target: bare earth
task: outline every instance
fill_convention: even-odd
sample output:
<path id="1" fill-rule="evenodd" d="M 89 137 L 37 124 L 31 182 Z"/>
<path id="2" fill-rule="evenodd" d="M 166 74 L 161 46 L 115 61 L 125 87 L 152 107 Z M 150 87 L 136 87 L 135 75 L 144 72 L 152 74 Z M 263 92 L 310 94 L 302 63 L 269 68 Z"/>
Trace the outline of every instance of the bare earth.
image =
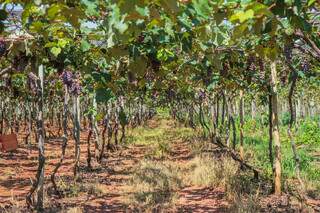
<path id="1" fill-rule="evenodd" d="M 81 180 L 85 183 L 98 183 L 103 189 L 103 194 L 98 196 L 90 195 L 84 193 L 72 198 L 58 198 L 50 193 L 50 187 L 49 176 L 60 157 L 62 140 L 56 139 L 51 139 L 46 142 L 45 150 L 47 159 L 45 168 L 46 182 L 48 197 L 45 203 L 49 204 L 48 212 L 64 212 L 68 209 L 77 207 L 85 212 L 91 213 L 108 212 L 133 212 L 125 204 L 122 190 L 130 176 L 132 169 L 144 156 L 149 147 L 142 145 L 138 145 L 123 147 L 114 152 L 108 152 L 107 157 L 100 165 L 93 163 L 94 167 L 93 171 L 86 170 L 86 140 L 87 132 L 83 131 L 81 135 Z M 21 208 L 25 208 L 25 197 L 29 189 L 34 178 L 37 167 L 37 150 L 35 146 L 29 149 L 24 145 L 20 138 L 20 147 L 15 153 L 0 153 L 0 213 L 3 209 L 14 205 Z M 175 209 L 168 209 L 168 212 L 227 212 L 229 204 L 224 198 L 224 194 L 223 189 L 216 188 L 214 189 L 209 188 L 187 187 L 178 192 L 179 196 Z M 170 160 L 183 164 L 191 159 L 191 153 L 187 145 L 188 142 L 177 139 L 178 140 L 173 147 L 173 151 Z M 67 154 L 64 162 L 57 176 L 57 182 L 60 178 L 72 180 L 72 174 L 74 146 L 74 141 L 70 140 L 67 149 Z M 156 120 L 148 124 L 152 129 L 157 127 Z"/>

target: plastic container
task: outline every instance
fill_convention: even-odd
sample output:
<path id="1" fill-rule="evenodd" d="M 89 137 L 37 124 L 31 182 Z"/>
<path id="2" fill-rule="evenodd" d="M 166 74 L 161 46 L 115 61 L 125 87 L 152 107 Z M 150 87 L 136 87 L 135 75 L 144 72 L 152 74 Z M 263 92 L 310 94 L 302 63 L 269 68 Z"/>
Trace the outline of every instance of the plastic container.
<path id="1" fill-rule="evenodd" d="M 10 134 L 8 135 L 0 135 L 0 150 L 3 152 L 8 152 L 16 150 L 18 147 L 18 143 L 16 134 Z"/>

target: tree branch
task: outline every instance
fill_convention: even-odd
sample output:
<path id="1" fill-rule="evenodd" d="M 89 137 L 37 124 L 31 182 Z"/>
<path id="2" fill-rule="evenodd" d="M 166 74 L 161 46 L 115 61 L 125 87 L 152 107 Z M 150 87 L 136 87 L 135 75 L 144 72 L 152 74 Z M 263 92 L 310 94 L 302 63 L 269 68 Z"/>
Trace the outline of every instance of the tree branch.
<path id="1" fill-rule="evenodd" d="M 320 49 L 312 39 L 307 35 L 300 30 L 299 30 L 295 32 L 295 35 L 302 39 L 313 49 L 316 54 L 317 59 L 320 60 Z"/>
<path id="2" fill-rule="evenodd" d="M 308 54 L 318 61 L 320 62 L 320 57 L 313 51 L 307 48 L 302 47 L 304 46 L 299 45 L 295 45 L 294 47 L 300 50 L 302 53 L 307 54 Z"/>
<path id="3" fill-rule="evenodd" d="M 0 77 L 1 77 L 6 74 L 12 71 L 13 70 L 11 66 L 6 68 L 5 68 L 0 71 Z"/>

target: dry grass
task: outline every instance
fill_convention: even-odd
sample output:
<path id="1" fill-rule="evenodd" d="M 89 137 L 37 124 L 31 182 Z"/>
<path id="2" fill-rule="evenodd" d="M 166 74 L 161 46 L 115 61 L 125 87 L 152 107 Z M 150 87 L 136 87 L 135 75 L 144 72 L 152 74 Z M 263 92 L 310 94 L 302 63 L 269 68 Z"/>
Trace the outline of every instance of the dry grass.
<path id="1" fill-rule="evenodd" d="M 179 173 L 176 169 L 175 166 L 169 163 L 165 162 L 148 161 L 144 160 L 135 168 L 135 171 L 132 176 L 125 189 L 125 194 L 128 194 L 127 201 L 128 206 L 138 209 L 155 209 L 172 207 L 177 196 L 175 191 L 181 187 L 181 182 L 179 178 Z"/>
<path id="2" fill-rule="evenodd" d="M 320 181 L 311 181 L 307 179 L 304 179 L 303 181 L 305 185 L 305 189 L 308 196 L 314 199 L 320 199 Z M 301 189 L 301 186 L 300 187 Z"/>
<path id="3" fill-rule="evenodd" d="M 69 209 L 65 212 L 68 213 L 83 213 L 83 210 L 81 208 L 77 207 L 74 207 Z"/>
<path id="4" fill-rule="evenodd" d="M 215 158 L 211 155 L 206 155 L 202 154 L 197 156 L 185 164 L 180 164 L 172 162 L 163 162 L 147 160 L 142 161 L 135 169 L 130 181 L 126 184 L 127 186 L 123 194 L 127 194 L 127 205 L 136 209 L 143 210 L 159 210 L 159 207 L 166 209 L 174 207 L 177 196 L 176 191 L 185 186 L 196 186 L 213 188 L 220 187 L 224 189 L 228 199 L 234 203 L 233 208 L 236 212 L 253 212 L 259 208 L 257 200 L 258 196 L 253 196 L 254 186 L 251 191 L 246 191 L 248 187 L 252 186 L 250 178 L 240 173 L 238 164 L 228 157 L 224 156 L 220 158 Z"/>
<path id="5" fill-rule="evenodd" d="M 245 196 L 241 195 L 236 199 L 235 199 L 231 208 L 230 211 L 236 213 L 254 213 L 261 212 L 261 208 L 259 200 L 259 195 L 257 194 L 255 195 L 251 195 Z"/>
<path id="6" fill-rule="evenodd" d="M 211 155 L 198 155 L 188 163 L 185 168 L 187 175 L 185 175 L 184 182 L 187 185 L 193 185 L 207 187 L 220 187 L 227 188 L 228 184 L 230 184 L 232 179 L 234 178 L 238 170 L 238 166 L 234 162 L 229 159 L 224 157 L 220 159 L 215 158 Z"/>
<path id="7" fill-rule="evenodd" d="M 103 185 L 102 185 L 97 182 L 90 183 L 76 182 L 66 182 L 62 180 L 61 179 L 58 183 L 60 191 L 61 189 L 63 193 L 66 197 L 76 197 L 80 195 L 78 194 L 86 193 L 87 195 L 100 196 L 106 193 L 107 193 Z"/>
<path id="8" fill-rule="evenodd" d="M 233 203 L 232 212 L 259 212 L 260 207 L 258 199 L 259 195 L 259 189 L 254 184 L 251 179 L 239 170 L 239 165 L 230 158 L 231 157 L 223 156 L 215 159 L 212 155 L 208 154 L 206 155 L 199 155 L 193 159 L 185 166 L 184 171 L 185 176 L 181 176 L 185 185 L 193 186 L 210 187 L 216 188 L 217 187 L 221 187 L 224 189 L 226 198 Z"/>

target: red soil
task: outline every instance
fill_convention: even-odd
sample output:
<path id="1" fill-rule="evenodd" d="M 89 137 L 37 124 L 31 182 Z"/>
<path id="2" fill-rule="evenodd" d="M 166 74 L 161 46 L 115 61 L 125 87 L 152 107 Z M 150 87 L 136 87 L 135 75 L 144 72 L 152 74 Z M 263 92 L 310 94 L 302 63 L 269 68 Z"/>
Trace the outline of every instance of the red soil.
<path id="1" fill-rule="evenodd" d="M 55 196 L 48 194 L 46 202 L 50 210 L 56 212 L 54 209 L 65 209 L 77 207 L 83 210 L 83 212 L 131 212 L 126 208 L 121 191 L 130 176 L 130 171 L 143 157 L 149 147 L 138 145 L 120 148 L 118 151 L 107 154 L 107 158 L 103 160 L 101 166 L 95 163 L 93 171 L 86 170 L 86 132 L 82 132 L 81 137 L 81 180 L 85 183 L 98 183 L 103 189 L 103 194 L 99 196 L 88 195 L 84 193 L 72 198 L 65 198 L 59 199 Z M 38 152 L 35 144 L 30 148 L 23 144 L 20 137 L 18 150 L 12 153 L 0 153 L 0 210 L 14 205 L 25 209 L 25 197 L 34 179 L 37 168 L 37 160 Z M 169 210 L 167 211 L 190 212 L 224 212 L 229 205 L 223 197 L 224 194 L 222 189 L 213 189 L 192 187 L 188 187 L 178 192 L 180 197 L 177 203 L 176 210 Z M 51 172 L 60 158 L 62 141 L 58 139 L 48 139 L 45 145 L 46 162 L 45 171 L 47 191 L 51 184 L 49 180 Z M 63 164 L 58 173 L 57 180 L 61 178 L 72 180 L 72 174 L 74 150 L 74 140 L 69 140 L 66 157 Z M 179 141 L 174 146 L 173 153 L 171 159 L 180 163 L 184 163 L 192 157 L 184 142 Z M 154 127 L 155 123 L 151 121 L 150 126 Z M 93 144 L 91 149 L 94 150 Z"/>

